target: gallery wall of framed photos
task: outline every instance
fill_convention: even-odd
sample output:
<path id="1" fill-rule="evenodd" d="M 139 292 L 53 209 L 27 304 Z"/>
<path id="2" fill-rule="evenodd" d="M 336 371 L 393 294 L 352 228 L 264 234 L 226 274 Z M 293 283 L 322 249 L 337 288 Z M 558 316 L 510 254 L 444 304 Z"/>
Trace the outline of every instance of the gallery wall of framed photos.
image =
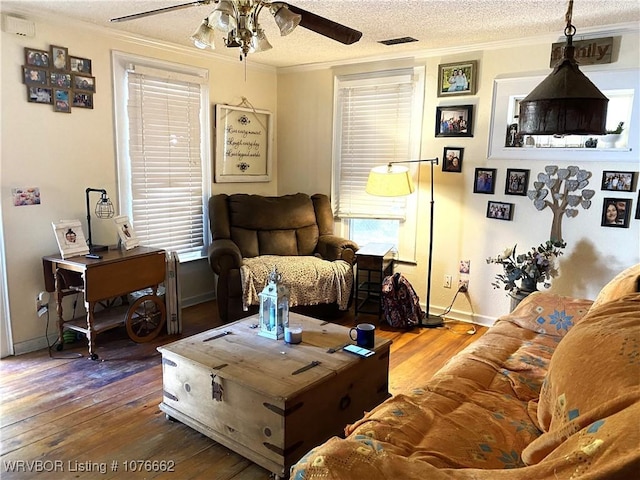
<path id="1" fill-rule="evenodd" d="M 95 78 L 92 74 L 92 63 L 90 59 L 70 55 L 66 47 L 51 45 L 48 51 L 26 47 L 24 48 L 25 60 L 23 67 L 23 82 L 26 86 L 27 102 L 52 105 L 54 112 L 71 113 L 72 107 L 93 109 L 93 96 L 96 91 L 96 83 Z"/>

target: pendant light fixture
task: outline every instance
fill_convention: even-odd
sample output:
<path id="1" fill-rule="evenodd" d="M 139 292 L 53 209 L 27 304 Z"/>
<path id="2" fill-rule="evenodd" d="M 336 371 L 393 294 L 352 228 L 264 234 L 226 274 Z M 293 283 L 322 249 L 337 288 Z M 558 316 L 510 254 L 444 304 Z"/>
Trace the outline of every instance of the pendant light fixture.
<path id="1" fill-rule="evenodd" d="M 571 22 L 572 18 L 573 0 L 569 0 L 568 10 L 565 16 L 567 24 L 564 32 L 567 42 L 564 48 L 563 58 L 556 64 L 552 73 L 544 80 L 524 99 L 519 103 L 519 133 L 525 135 L 605 135 L 608 99 L 580 70 L 574 57 L 575 51 L 572 40 L 576 30 Z"/>

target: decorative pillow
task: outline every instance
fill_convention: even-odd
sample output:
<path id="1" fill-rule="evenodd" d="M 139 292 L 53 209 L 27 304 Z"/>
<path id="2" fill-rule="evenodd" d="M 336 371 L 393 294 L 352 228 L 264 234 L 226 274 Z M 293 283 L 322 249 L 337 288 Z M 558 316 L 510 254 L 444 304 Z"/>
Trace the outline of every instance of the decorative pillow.
<path id="1" fill-rule="evenodd" d="M 616 300 L 603 304 L 599 308 L 593 309 L 567 333 L 556 349 L 549 364 L 549 369 L 541 390 L 537 412 L 538 424 L 545 433 L 525 448 L 521 456 L 527 465 L 537 463 L 570 439 L 596 430 L 610 418 L 640 402 L 640 293 L 633 293 Z M 620 431 L 618 437 L 634 439 L 633 431 Z M 628 427 L 635 432 L 638 428 L 636 424 Z"/>
<path id="2" fill-rule="evenodd" d="M 637 264 L 624 270 L 611 280 L 608 284 L 604 286 L 591 306 L 591 310 L 593 310 L 605 303 L 619 298 L 629 293 L 640 292 L 640 264 Z"/>

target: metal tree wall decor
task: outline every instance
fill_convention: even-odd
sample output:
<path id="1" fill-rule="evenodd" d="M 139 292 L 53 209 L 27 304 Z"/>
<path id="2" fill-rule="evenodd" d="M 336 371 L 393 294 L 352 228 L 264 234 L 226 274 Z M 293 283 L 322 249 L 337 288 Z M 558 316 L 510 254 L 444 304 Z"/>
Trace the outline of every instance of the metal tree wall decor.
<path id="1" fill-rule="evenodd" d="M 552 242 L 562 241 L 562 220 L 564 215 L 570 218 L 577 216 L 579 212 L 578 207 L 588 209 L 591 205 L 591 199 L 596 191 L 584 188 L 588 185 L 592 173 L 575 166 L 570 166 L 566 168 L 559 168 L 555 166 L 546 166 L 544 173 L 539 173 L 534 184 L 534 190 L 530 190 L 526 193 L 532 201 L 537 210 L 541 211 L 548 207 L 553 211 L 553 217 L 550 236 Z"/>

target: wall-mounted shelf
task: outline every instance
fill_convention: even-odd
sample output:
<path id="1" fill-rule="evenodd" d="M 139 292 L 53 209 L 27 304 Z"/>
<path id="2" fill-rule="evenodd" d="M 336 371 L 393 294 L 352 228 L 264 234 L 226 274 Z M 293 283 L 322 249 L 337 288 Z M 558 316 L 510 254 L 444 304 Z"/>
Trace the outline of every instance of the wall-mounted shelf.
<path id="1" fill-rule="evenodd" d="M 533 136 L 519 139 L 515 146 L 511 146 L 510 126 L 516 124 L 520 101 L 542 81 L 546 75 L 500 78 L 494 79 L 493 100 L 488 152 L 488 159 L 596 161 L 637 161 L 638 157 L 640 122 L 640 93 L 638 89 L 640 82 L 640 70 L 636 69 L 601 71 L 589 71 L 584 67 L 583 72 L 609 99 L 607 129 L 615 129 L 619 122 L 624 122 L 624 129 L 614 148 L 609 148 L 602 136 L 568 136 L 561 138 L 550 136 Z M 591 148 L 585 146 L 589 141 L 598 139 L 598 146 Z"/>

